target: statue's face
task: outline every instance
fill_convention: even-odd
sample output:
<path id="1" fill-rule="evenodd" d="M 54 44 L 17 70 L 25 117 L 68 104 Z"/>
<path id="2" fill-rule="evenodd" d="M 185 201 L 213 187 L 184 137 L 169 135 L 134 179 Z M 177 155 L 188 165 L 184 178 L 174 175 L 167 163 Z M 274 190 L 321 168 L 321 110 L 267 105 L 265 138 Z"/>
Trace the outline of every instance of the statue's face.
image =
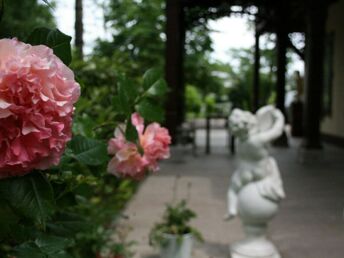
<path id="1" fill-rule="evenodd" d="M 234 109 L 230 116 L 229 120 L 229 124 L 230 130 L 233 134 L 235 136 L 241 139 L 246 139 L 257 123 L 257 121 L 255 117 L 251 112 L 245 111 L 238 109 Z"/>

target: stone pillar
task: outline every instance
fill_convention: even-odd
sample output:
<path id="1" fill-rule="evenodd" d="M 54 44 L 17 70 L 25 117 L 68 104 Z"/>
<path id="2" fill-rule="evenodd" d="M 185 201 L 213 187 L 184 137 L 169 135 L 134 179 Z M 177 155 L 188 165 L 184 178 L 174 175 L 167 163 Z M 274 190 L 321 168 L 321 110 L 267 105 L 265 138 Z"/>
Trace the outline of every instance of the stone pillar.
<path id="1" fill-rule="evenodd" d="M 306 45 L 305 62 L 306 66 L 305 75 L 305 93 L 304 116 L 304 136 L 303 147 L 307 149 L 317 149 L 321 148 L 320 122 L 322 110 L 323 79 L 324 49 L 325 30 L 327 11 L 327 7 L 324 3 L 312 1 L 308 1 L 306 37 Z"/>
<path id="2" fill-rule="evenodd" d="M 180 0 L 167 0 L 166 11 L 167 22 L 166 25 L 166 34 L 167 38 L 166 45 L 166 57 L 165 72 L 166 80 L 170 88 L 168 95 L 166 106 L 166 125 L 174 139 L 176 135 L 178 126 L 183 122 L 184 116 L 184 92 L 183 69 L 184 43 L 185 39 L 184 12 Z"/>

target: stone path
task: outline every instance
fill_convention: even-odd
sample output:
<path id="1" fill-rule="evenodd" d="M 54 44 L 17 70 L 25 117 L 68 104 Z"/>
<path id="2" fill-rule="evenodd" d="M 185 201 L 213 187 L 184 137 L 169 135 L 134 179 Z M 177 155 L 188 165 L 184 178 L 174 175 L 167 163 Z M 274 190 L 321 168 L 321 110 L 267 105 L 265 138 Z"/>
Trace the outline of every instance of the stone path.
<path id="1" fill-rule="evenodd" d="M 222 218 L 226 210 L 226 194 L 230 176 L 235 167 L 235 158 L 230 156 L 224 144 L 224 133 L 214 131 L 212 136 L 216 147 L 211 155 L 205 157 L 203 153 L 194 158 L 190 152 L 177 150 L 174 158 L 164 163 L 159 174 L 148 178 L 141 186 L 137 194 L 129 204 L 125 212 L 129 219 L 124 222 L 133 228 L 129 235 L 129 239 L 138 242 L 134 247 L 137 253 L 135 258 L 157 258 L 157 252 L 148 245 L 148 234 L 154 223 L 160 219 L 164 209 L 165 204 L 173 199 L 173 189 L 177 177 L 178 185 L 176 194 L 178 199 L 187 198 L 191 208 L 197 212 L 198 217 L 193 223 L 202 232 L 205 238 L 205 243 L 196 246 L 193 258 L 228 258 L 228 243 L 241 239 L 243 235 L 239 220 L 235 219 L 230 222 L 224 222 Z M 296 162 L 298 153 L 296 147 L 285 149 L 272 149 L 273 155 L 277 158 L 284 181 L 287 199 L 283 201 L 279 213 L 270 225 L 270 236 L 281 252 L 283 258 L 344 258 L 344 221 L 343 217 L 344 199 L 344 151 L 331 147 L 325 148 L 321 159 L 315 160 L 311 164 L 303 165 Z"/>

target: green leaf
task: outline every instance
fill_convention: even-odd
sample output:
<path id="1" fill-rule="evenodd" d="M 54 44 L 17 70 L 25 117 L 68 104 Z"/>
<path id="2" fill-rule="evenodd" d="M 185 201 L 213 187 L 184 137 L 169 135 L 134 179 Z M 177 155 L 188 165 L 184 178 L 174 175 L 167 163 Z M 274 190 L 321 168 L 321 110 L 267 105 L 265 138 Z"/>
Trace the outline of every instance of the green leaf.
<path id="1" fill-rule="evenodd" d="M 39 247 L 33 242 L 28 242 L 23 244 L 22 244 L 14 249 L 14 256 L 17 258 L 47 258 L 47 256 L 43 253 L 41 251 Z"/>
<path id="2" fill-rule="evenodd" d="M 53 222 L 47 224 L 47 227 L 49 231 L 58 236 L 67 237 L 72 237 L 78 233 L 83 232 L 89 230 L 93 228 L 93 225 L 91 225 L 84 220 L 84 218 L 72 213 L 61 213 L 55 218 Z"/>
<path id="3" fill-rule="evenodd" d="M 94 188 L 90 185 L 86 183 L 81 183 L 74 189 L 74 193 L 77 195 L 81 196 L 87 199 L 91 198 L 94 194 Z"/>
<path id="4" fill-rule="evenodd" d="M 138 138 L 138 133 L 135 127 L 132 125 L 131 120 L 129 117 L 127 120 L 125 135 L 125 138 L 129 141 L 135 143 L 137 142 Z"/>
<path id="5" fill-rule="evenodd" d="M 0 0 L 0 22 L 1 22 L 4 12 L 4 0 Z"/>
<path id="6" fill-rule="evenodd" d="M 152 69 L 147 70 L 144 75 L 143 78 L 143 87 L 146 91 L 147 90 L 154 85 L 157 81 L 161 79 L 161 73 L 160 69 L 154 68 L 150 68 Z"/>
<path id="7" fill-rule="evenodd" d="M 145 120 L 150 121 L 162 122 L 164 118 L 164 111 L 161 107 L 161 106 L 156 104 L 152 101 L 147 100 L 149 99 L 144 99 L 144 100 L 140 102 L 137 106 L 137 110 L 140 114 Z"/>
<path id="8" fill-rule="evenodd" d="M 8 202 L 11 207 L 17 214 L 33 220 L 41 225 L 45 228 L 45 221 L 49 218 L 53 211 L 54 204 L 53 193 L 52 187 L 47 179 L 42 173 L 37 172 L 33 172 L 25 176 L 8 179 L 0 181 L 0 190 L 4 197 Z"/>
<path id="9" fill-rule="evenodd" d="M 37 238 L 34 242 L 32 241 L 24 243 L 14 249 L 14 256 L 17 258 L 70 258 L 72 257 L 63 250 L 75 243 L 69 239 L 54 236 L 44 235 L 40 236 L 42 237 Z"/>
<path id="10" fill-rule="evenodd" d="M 118 97 L 117 101 L 119 101 L 117 105 L 117 108 L 122 108 L 121 112 L 127 115 L 130 115 L 132 111 L 132 107 L 134 106 L 135 101 L 138 96 L 139 92 L 138 93 L 138 88 L 133 81 L 129 79 L 124 77 L 120 77 L 118 80 Z"/>
<path id="11" fill-rule="evenodd" d="M 64 209 L 68 207 L 77 205 L 77 203 L 75 195 L 73 192 L 68 192 L 64 194 L 62 194 L 64 195 L 60 198 L 56 200 L 57 206 L 62 209 Z"/>
<path id="12" fill-rule="evenodd" d="M 22 243 L 30 240 L 36 238 L 39 233 L 40 233 L 39 229 L 34 225 L 33 224 L 29 226 L 27 225 L 23 225 L 19 223 L 16 223 L 18 224 L 12 226 L 11 231 L 11 233 L 9 237 L 15 241 L 17 243 Z"/>
<path id="13" fill-rule="evenodd" d="M 50 4 L 48 0 L 43 0 L 43 2 L 51 8 L 52 8 L 54 7 Z"/>
<path id="14" fill-rule="evenodd" d="M 147 91 L 149 95 L 154 96 L 163 96 L 167 93 L 168 89 L 168 88 L 167 84 L 165 80 L 161 78 L 152 85 Z"/>
<path id="15" fill-rule="evenodd" d="M 65 238 L 54 236 L 46 235 L 42 235 L 42 236 L 38 238 L 35 240 L 35 244 L 40 248 L 42 252 L 48 255 L 52 255 L 56 254 L 61 253 L 62 250 L 74 244 L 72 240 Z"/>
<path id="16" fill-rule="evenodd" d="M 96 166 L 97 165 L 101 165 L 108 161 L 108 157 L 107 152 L 107 148 L 106 144 L 100 141 L 88 138 L 79 135 L 74 137 L 73 138 L 69 144 L 69 148 L 72 150 L 73 156 L 76 159 L 80 162 L 86 165 Z"/>
<path id="17" fill-rule="evenodd" d="M 13 228 L 17 223 L 19 220 L 19 219 L 14 213 L 5 200 L 0 200 L 0 240 L 8 236 L 11 232 Z"/>
<path id="18" fill-rule="evenodd" d="M 119 96 L 115 96 L 112 98 L 112 102 L 113 106 L 115 112 L 119 113 L 123 113 L 123 111 L 121 105 L 121 99 L 120 101 Z"/>
<path id="19" fill-rule="evenodd" d="M 69 36 L 63 33 L 57 29 L 52 30 L 47 28 L 36 28 L 27 39 L 27 43 L 34 45 L 45 45 L 53 49 L 55 55 L 59 57 L 67 66 L 71 63 L 72 58 L 71 51 L 71 42 L 72 38 Z"/>

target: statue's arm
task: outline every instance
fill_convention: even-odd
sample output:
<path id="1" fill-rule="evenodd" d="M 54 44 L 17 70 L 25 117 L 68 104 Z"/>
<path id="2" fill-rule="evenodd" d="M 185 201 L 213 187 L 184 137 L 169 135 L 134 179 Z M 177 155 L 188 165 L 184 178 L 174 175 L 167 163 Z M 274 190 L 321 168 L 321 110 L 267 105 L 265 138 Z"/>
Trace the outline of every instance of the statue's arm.
<path id="1" fill-rule="evenodd" d="M 265 131 L 259 133 L 255 135 L 256 139 L 261 142 L 267 143 L 278 138 L 280 136 L 281 136 L 284 130 L 285 120 L 284 116 L 281 111 L 275 108 L 271 111 L 271 114 L 274 118 L 274 123 L 271 128 Z"/>
<path id="2" fill-rule="evenodd" d="M 238 212 L 238 199 L 237 194 L 240 190 L 242 187 L 243 182 L 242 181 L 240 175 L 240 171 L 236 171 L 232 176 L 230 186 L 227 193 L 227 214 L 225 215 L 225 219 L 231 219 L 237 216 Z"/>
<path id="3" fill-rule="evenodd" d="M 233 189 L 229 188 L 227 196 L 228 198 L 228 214 L 226 218 L 226 219 L 230 219 L 236 217 L 238 213 L 238 199 L 237 194 Z"/>

